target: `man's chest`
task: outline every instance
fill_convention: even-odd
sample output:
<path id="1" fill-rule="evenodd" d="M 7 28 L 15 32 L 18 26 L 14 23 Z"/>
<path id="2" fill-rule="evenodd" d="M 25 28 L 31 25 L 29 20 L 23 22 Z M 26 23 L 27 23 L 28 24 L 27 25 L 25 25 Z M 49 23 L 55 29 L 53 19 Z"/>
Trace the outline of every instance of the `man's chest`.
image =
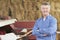
<path id="1" fill-rule="evenodd" d="M 49 20 L 44 20 L 46 21 L 40 20 L 38 23 L 38 27 L 41 28 L 48 28 L 50 24 Z"/>

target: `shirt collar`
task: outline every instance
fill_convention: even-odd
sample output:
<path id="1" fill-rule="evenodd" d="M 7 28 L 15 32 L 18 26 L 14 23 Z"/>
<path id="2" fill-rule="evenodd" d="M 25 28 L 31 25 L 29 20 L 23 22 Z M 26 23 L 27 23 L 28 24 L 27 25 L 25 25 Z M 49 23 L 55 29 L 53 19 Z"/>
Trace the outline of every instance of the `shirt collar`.
<path id="1" fill-rule="evenodd" d="M 46 19 L 44 21 L 49 18 L 50 15 L 51 17 L 50 13 L 47 17 L 46 15 Z M 42 18 L 43 20 L 43 17 Z"/>

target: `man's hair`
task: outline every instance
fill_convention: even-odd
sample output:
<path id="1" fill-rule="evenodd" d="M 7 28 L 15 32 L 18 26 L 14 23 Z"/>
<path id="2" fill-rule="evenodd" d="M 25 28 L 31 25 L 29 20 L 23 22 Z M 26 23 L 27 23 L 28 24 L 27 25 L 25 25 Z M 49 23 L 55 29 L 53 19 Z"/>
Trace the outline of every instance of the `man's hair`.
<path id="1" fill-rule="evenodd" d="M 50 5 L 49 2 L 43 2 L 42 5 Z"/>

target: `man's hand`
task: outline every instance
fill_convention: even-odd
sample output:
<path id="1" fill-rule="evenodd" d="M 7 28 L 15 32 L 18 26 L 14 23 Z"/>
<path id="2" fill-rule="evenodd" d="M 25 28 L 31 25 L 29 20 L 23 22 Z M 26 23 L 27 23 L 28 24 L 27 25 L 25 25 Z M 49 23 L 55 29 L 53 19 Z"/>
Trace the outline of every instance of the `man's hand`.
<path id="1" fill-rule="evenodd" d="M 47 34 L 43 34 L 43 36 L 47 36 Z"/>
<path id="2" fill-rule="evenodd" d="M 47 36 L 47 34 L 43 34 L 43 36 Z M 38 30 L 37 30 L 38 32 L 40 31 Z"/>

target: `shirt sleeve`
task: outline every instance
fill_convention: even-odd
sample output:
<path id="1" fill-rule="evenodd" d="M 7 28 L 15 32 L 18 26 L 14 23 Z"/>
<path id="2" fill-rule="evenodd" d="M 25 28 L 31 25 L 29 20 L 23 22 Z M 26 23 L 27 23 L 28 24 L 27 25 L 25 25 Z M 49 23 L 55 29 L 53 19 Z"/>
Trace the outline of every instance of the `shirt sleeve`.
<path id="1" fill-rule="evenodd" d="M 39 30 L 38 26 L 38 22 L 37 20 L 32 30 L 32 35 L 39 36 L 43 36 L 43 34 L 40 34 L 41 29 L 39 32 L 38 28 Z"/>

